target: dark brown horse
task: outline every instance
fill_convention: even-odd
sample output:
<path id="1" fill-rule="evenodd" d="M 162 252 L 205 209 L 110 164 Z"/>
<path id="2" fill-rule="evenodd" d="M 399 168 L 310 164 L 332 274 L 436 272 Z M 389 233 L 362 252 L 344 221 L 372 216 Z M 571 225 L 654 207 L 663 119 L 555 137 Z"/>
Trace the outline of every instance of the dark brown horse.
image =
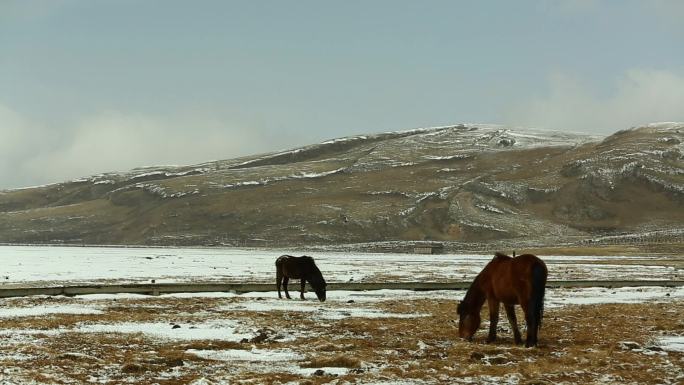
<path id="1" fill-rule="evenodd" d="M 326 300 L 326 283 L 319 269 L 316 265 L 313 258 L 308 256 L 296 257 L 287 255 L 283 255 L 276 259 L 276 275 L 278 295 L 282 299 L 281 290 L 281 282 L 285 292 L 286 298 L 290 299 L 287 285 L 290 278 L 297 279 L 301 279 L 301 283 L 300 298 L 304 299 L 305 282 L 308 281 L 315 292 L 318 299 L 322 302 Z"/>
<path id="2" fill-rule="evenodd" d="M 548 272 L 545 264 L 542 260 L 531 254 L 524 254 L 513 258 L 497 252 L 494 257 L 477 276 L 467 292 L 462 302 L 458 304 L 457 311 L 459 315 L 459 337 L 471 340 L 480 325 L 480 311 L 486 299 L 490 316 L 490 326 L 487 342 L 493 342 L 496 338 L 496 331 L 499 315 L 500 302 L 503 302 L 507 315 L 513 331 L 516 345 L 522 343 L 521 336 L 517 323 L 514 305 L 519 304 L 523 310 L 527 327 L 526 347 L 536 346 L 538 334 L 543 316 L 543 303 Z"/>

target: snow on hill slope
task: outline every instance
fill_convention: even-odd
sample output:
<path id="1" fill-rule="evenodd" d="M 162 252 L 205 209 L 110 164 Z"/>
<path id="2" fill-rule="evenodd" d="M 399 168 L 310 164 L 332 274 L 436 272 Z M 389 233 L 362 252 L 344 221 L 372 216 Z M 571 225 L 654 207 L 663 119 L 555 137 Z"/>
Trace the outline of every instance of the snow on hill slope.
<path id="1" fill-rule="evenodd" d="M 537 130 L 515 129 L 490 125 L 468 124 L 343 138 L 280 152 L 189 166 L 146 167 L 123 173 L 107 173 L 64 183 L 0 193 L 0 242 L 128 244 L 256 245 L 261 246 L 311 245 L 400 240 L 436 240 L 463 243 L 503 242 L 538 244 L 555 244 L 631 234 L 682 234 L 684 192 L 683 160 L 684 123 L 660 123 L 619 132 L 606 138 Z"/>

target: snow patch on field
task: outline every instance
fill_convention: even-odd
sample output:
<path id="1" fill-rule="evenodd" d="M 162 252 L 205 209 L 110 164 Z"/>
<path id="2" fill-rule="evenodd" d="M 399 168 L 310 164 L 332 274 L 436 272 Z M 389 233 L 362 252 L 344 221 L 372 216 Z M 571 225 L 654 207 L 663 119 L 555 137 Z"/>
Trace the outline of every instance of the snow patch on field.
<path id="1" fill-rule="evenodd" d="M 85 294 L 72 297 L 84 301 L 106 301 L 129 300 L 133 300 L 140 299 L 149 298 L 149 295 L 129 293 L 115 293 L 111 294 Z"/>
<path id="2" fill-rule="evenodd" d="M 200 350 L 190 349 L 185 352 L 201 358 L 220 361 L 238 361 L 261 362 L 269 362 L 296 361 L 304 359 L 304 356 L 289 349 L 276 349 L 272 350 L 252 348 L 251 350 L 230 349 L 228 350 Z"/>
<path id="3" fill-rule="evenodd" d="M 27 337 L 32 337 L 53 336 L 59 334 L 66 329 L 8 329 L 0 330 L 0 336 L 9 337 L 9 339 L 18 341 L 27 339 Z"/>
<path id="4" fill-rule="evenodd" d="M 77 305 L 37 305 L 30 307 L 8 307 L 0 308 L 0 318 L 36 317 L 37 316 L 60 314 L 101 314 L 104 312 L 99 308 Z"/>
<path id="5" fill-rule="evenodd" d="M 348 368 L 340 367 L 322 367 L 318 368 L 295 368 L 289 371 L 304 376 L 310 376 L 315 375 L 315 372 L 322 371 L 325 375 L 329 375 L 338 376 L 347 374 L 350 370 Z"/>
<path id="6" fill-rule="evenodd" d="M 320 319 L 335 320 L 339 320 L 347 318 L 416 318 L 429 316 L 429 314 L 411 314 L 391 313 L 376 309 L 360 307 L 352 303 L 348 305 L 333 300 L 326 303 L 321 303 L 317 301 L 283 300 L 265 300 L 261 301 L 238 302 L 220 307 L 220 311 L 239 311 L 262 312 L 280 311 L 285 312 L 307 312 Z M 386 299 L 396 299 L 396 296 L 391 296 Z M 258 293 L 263 296 L 264 293 Z M 344 297 L 339 298 L 344 300 Z"/>
<path id="7" fill-rule="evenodd" d="M 501 377 L 495 376 L 484 376 L 468 377 L 453 379 L 454 383 L 472 384 L 487 385 L 515 385 L 520 384 L 522 379 L 522 375 L 518 373 L 512 373 Z"/>
<path id="8" fill-rule="evenodd" d="M 657 341 L 660 346 L 663 350 L 675 352 L 684 352 L 684 336 L 667 336 L 663 337 L 660 337 Z"/>
<path id="9" fill-rule="evenodd" d="M 684 298 L 684 287 L 671 288 L 665 287 L 633 287 L 617 288 L 613 289 L 592 287 L 592 288 L 581 288 L 574 289 L 570 288 L 550 290 L 547 293 L 545 306 L 550 307 L 557 307 L 569 305 L 582 305 L 612 303 L 640 303 L 650 301 L 666 300 L 676 298 Z"/>
<path id="10" fill-rule="evenodd" d="M 193 293 L 190 292 L 186 293 L 181 293 L 163 294 L 159 297 L 166 298 L 218 298 L 216 299 L 225 298 L 234 298 L 239 296 L 238 294 L 230 292 L 203 292 Z"/>
<path id="11" fill-rule="evenodd" d="M 367 309 L 359 308 L 358 304 L 369 304 L 381 302 L 402 300 L 427 299 L 461 300 L 465 294 L 466 290 L 446 290 L 424 291 L 398 290 L 382 289 L 384 290 L 352 291 L 328 291 L 327 300 L 324 304 L 314 300 L 301 301 L 297 300 L 280 300 L 260 302 L 237 303 L 228 306 L 223 310 L 280 311 L 341 311 L 357 309 L 362 311 Z M 579 288 L 550 288 L 546 290 L 545 307 L 558 307 L 572 305 L 620 303 L 637 303 L 653 301 L 663 301 L 684 299 L 684 287 L 649 287 L 601 288 L 597 287 Z M 240 295 L 238 297 L 277 297 L 276 293 L 253 292 Z M 336 308 L 325 307 L 334 304 L 346 307 Z"/>
<path id="12" fill-rule="evenodd" d="M 216 340 L 240 342 L 241 340 L 255 337 L 254 333 L 241 331 L 239 323 L 224 320 L 195 324 L 177 324 L 161 322 L 135 323 L 131 322 L 127 323 L 109 324 L 92 324 L 82 325 L 73 331 L 88 333 L 108 333 L 112 334 L 125 333 L 141 333 L 155 338 L 177 340 Z"/>

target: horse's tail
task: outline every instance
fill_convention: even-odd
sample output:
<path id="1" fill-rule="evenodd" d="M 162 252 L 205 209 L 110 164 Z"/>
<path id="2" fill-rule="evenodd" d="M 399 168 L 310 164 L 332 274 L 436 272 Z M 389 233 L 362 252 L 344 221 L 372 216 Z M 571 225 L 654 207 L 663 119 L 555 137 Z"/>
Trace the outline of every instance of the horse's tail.
<path id="1" fill-rule="evenodd" d="M 542 263 L 535 263 L 532 269 L 532 294 L 530 300 L 530 309 L 533 313 L 534 323 L 537 330 L 541 328 L 544 306 L 545 287 L 548 273 L 545 265 Z"/>

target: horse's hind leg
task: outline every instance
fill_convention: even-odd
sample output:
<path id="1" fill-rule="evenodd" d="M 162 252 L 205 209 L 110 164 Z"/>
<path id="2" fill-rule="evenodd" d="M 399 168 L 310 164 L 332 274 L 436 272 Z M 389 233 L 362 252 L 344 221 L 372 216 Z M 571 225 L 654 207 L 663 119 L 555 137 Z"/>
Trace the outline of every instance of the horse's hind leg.
<path id="1" fill-rule="evenodd" d="M 527 321 L 527 335 L 525 347 L 532 347 L 537 345 L 538 321 L 535 316 L 531 305 L 526 315 Z"/>
<path id="2" fill-rule="evenodd" d="M 506 311 L 507 317 L 513 331 L 514 335 L 515 344 L 521 344 L 522 342 L 521 335 L 518 327 L 516 315 L 514 305 L 510 304 L 503 304 Z"/>
<path id="3" fill-rule="evenodd" d="M 281 290 L 281 285 L 283 277 L 279 270 L 278 272 L 277 270 L 276 277 L 276 281 L 278 296 L 281 300 L 282 299 Z"/>
<path id="4" fill-rule="evenodd" d="M 290 295 L 289 294 L 288 287 L 289 277 L 284 277 L 283 280 L 283 286 L 285 293 L 287 299 L 291 299 Z"/>
<path id="5" fill-rule="evenodd" d="M 488 305 L 490 317 L 490 321 L 489 334 L 487 340 L 488 344 L 496 340 L 496 330 L 498 322 L 499 316 L 499 310 L 500 306 L 498 301 L 492 299 L 488 299 Z"/>
<path id="6" fill-rule="evenodd" d="M 533 314 L 531 309 L 525 301 L 521 301 L 521 306 L 525 315 L 525 318 L 527 333 L 525 344 L 525 347 L 531 347 L 536 345 L 536 331 L 537 329 Z"/>
<path id="7" fill-rule="evenodd" d="M 301 279 L 300 297 L 303 301 L 305 299 L 304 295 L 305 285 L 305 279 Z"/>
<path id="8" fill-rule="evenodd" d="M 529 315 L 527 323 L 527 336 L 525 346 L 528 347 L 532 347 L 537 345 L 537 329 L 538 331 L 537 323 L 533 316 Z"/>

